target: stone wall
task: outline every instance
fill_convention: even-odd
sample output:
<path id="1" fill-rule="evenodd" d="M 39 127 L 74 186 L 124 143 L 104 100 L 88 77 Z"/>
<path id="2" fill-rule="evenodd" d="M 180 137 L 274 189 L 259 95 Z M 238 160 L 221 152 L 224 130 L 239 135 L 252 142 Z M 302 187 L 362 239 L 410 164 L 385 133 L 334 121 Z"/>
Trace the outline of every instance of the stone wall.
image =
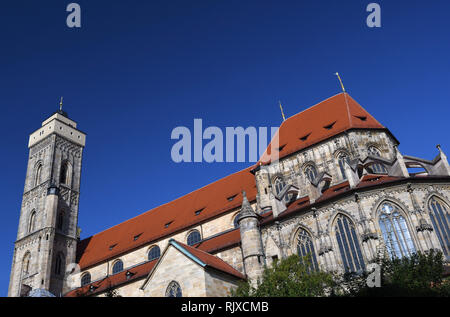
<path id="1" fill-rule="evenodd" d="M 438 239 L 434 231 L 419 232 L 417 228 L 420 224 L 420 219 L 424 219 L 428 224 L 432 224 L 429 214 L 428 201 L 433 196 L 441 199 L 450 207 L 450 184 L 412 184 L 409 188 L 408 184 L 389 186 L 380 189 L 360 192 L 356 198 L 352 195 L 332 202 L 316 209 L 316 218 L 312 209 L 306 210 L 286 219 L 279 219 L 279 225 L 273 223 L 261 229 L 264 250 L 269 266 L 272 262 L 271 257 L 275 255 L 279 256 L 283 254 L 287 256 L 297 252 L 297 244 L 298 232 L 300 228 L 306 230 L 312 238 L 317 259 L 323 269 L 343 272 L 342 259 L 336 237 L 335 225 L 336 217 L 340 214 L 346 215 L 355 226 L 357 235 L 364 259 L 366 264 L 373 260 L 379 251 L 385 249 L 385 244 L 379 222 L 379 208 L 383 202 L 387 201 L 399 207 L 402 215 L 406 220 L 407 226 L 414 244 L 416 251 L 425 251 L 432 248 L 441 249 Z M 368 232 L 374 234 L 365 241 L 364 234 Z M 412 199 L 415 199 L 420 209 L 416 210 Z M 319 256 L 321 249 L 326 251 Z"/>
<path id="2" fill-rule="evenodd" d="M 181 287 L 183 297 L 202 297 L 206 296 L 205 276 L 205 272 L 202 267 L 195 263 L 173 247 L 169 245 L 169 248 L 160 260 L 152 275 L 144 287 L 144 296 L 151 297 L 164 297 L 168 286 L 172 281 L 176 281 Z"/>

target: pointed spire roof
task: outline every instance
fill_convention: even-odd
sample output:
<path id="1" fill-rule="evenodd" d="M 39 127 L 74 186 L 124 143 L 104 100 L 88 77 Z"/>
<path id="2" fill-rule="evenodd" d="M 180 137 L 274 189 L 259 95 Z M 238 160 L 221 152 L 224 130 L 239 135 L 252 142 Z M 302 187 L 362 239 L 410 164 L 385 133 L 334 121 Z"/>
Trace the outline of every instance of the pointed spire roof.
<path id="1" fill-rule="evenodd" d="M 288 118 L 283 122 L 274 138 L 279 137 L 279 158 L 281 158 L 351 129 L 383 129 L 388 130 L 371 115 L 349 95 L 346 93 L 340 93 L 313 106 L 293 116 Z M 265 152 L 270 154 L 270 144 Z"/>
<path id="2" fill-rule="evenodd" d="M 245 191 L 242 192 L 243 200 L 241 210 L 239 213 L 238 217 L 239 217 L 238 221 L 239 221 L 244 218 L 250 217 L 254 217 L 256 218 L 257 216 L 250 204 L 247 198 L 246 193 Z"/>

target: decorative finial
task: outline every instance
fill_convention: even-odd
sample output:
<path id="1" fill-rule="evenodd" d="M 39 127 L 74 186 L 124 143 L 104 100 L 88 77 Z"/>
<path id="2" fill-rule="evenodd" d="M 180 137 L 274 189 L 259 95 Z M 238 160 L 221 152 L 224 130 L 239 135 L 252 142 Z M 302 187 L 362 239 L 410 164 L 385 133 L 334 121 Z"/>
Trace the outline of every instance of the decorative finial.
<path id="1" fill-rule="evenodd" d="M 60 111 L 62 111 L 63 103 L 63 97 L 61 97 L 60 102 Z"/>
<path id="2" fill-rule="evenodd" d="M 345 91 L 346 93 L 345 88 L 342 81 L 340 76 L 338 72 L 335 73 L 335 74 L 338 78 L 343 92 L 345 93 Z"/>
<path id="3" fill-rule="evenodd" d="M 282 106 L 281 101 L 279 101 L 279 104 L 283 120 L 284 122 L 286 120 Z"/>
<path id="4" fill-rule="evenodd" d="M 436 146 L 439 151 L 441 152 L 442 150 L 441 149 L 441 145 L 439 144 Z"/>

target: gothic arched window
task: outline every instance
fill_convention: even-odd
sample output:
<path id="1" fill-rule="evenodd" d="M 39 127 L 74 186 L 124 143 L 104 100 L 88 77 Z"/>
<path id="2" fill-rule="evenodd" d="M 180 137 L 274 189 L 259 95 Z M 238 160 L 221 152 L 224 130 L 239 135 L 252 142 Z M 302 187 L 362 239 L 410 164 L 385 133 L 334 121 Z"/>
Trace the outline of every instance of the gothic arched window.
<path id="1" fill-rule="evenodd" d="M 159 246 L 153 246 L 148 253 L 148 261 L 151 261 L 160 257 L 160 250 Z"/>
<path id="2" fill-rule="evenodd" d="M 275 191 L 277 195 L 279 195 L 286 185 L 282 177 L 277 177 L 274 183 L 275 187 Z"/>
<path id="3" fill-rule="evenodd" d="M 61 184 L 70 185 L 71 179 L 71 170 L 69 162 L 66 161 L 62 163 L 60 171 L 60 182 Z"/>
<path id="4" fill-rule="evenodd" d="M 341 152 L 338 156 L 338 161 L 341 174 L 342 178 L 342 179 L 346 180 L 347 178 L 346 174 L 345 173 L 345 164 L 347 160 L 348 162 L 348 156 L 345 152 Z"/>
<path id="5" fill-rule="evenodd" d="M 365 269 L 365 266 L 362 254 L 360 245 L 356 233 L 356 229 L 353 223 L 347 216 L 341 214 L 338 215 L 334 226 L 336 238 L 345 270 L 346 273 L 353 272 L 359 272 Z"/>
<path id="6" fill-rule="evenodd" d="M 297 250 L 298 254 L 300 257 L 302 262 L 304 261 L 304 257 L 309 257 L 310 262 L 310 267 L 314 270 L 318 270 L 318 266 L 313 242 L 311 237 L 309 233 L 305 230 L 304 229 L 300 229 L 300 230 L 297 237 Z"/>
<path id="7" fill-rule="evenodd" d="M 387 250 L 391 258 L 400 258 L 404 256 L 407 256 L 415 252 L 415 248 L 405 219 L 402 215 L 399 208 L 396 205 L 386 202 L 381 204 L 378 210 L 380 214 L 379 219 L 379 224 Z"/>
<path id="8" fill-rule="evenodd" d="M 375 163 L 377 164 L 372 164 L 370 168 L 371 168 L 372 172 L 376 174 L 386 174 L 387 172 L 387 171 L 383 164 L 379 163 Z M 368 151 L 368 155 L 370 155 L 376 157 L 381 157 L 381 152 L 376 147 L 372 146 L 370 146 L 367 151 Z"/>
<path id="9" fill-rule="evenodd" d="M 35 228 L 36 217 L 36 213 L 34 209 L 31 213 L 29 220 L 28 229 L 28 233 L 34 232 Z"/>
<path id="10" fill-rule="evenodd" d="M 449 226 L 450 228 L 449 210 L 448 206 L 444 202 L 434 197 L 429 201 L 429 213 L 433 226 L 442 248 L 445 255 L 448 256 L 450 255 L 450 233 Z"/>
<path id="11" fill-rule="evenodd" d="M 64 256 L 62 253 L 58 253 L 60 254 L 57 254 L 55 262 L 55 266 L 54 273 L 57 275 L 63 275 L 64 273 Z"/>
<path id="12" fill-rule="evenodd" d="M 112 274 L 115 274 L 120 272 L 123 271 L 123 262 L 120 260 L 119 260 L 115 262 L 112 269 Z"/>
<path id="13" fill-rule="evenodd" d="M 82 275 L 81 280 L 81 286 L 84 286 L 91 283 L 91 276 L 89 272 L 86 272 L 86 273 Z"/>
<path id="14" fill-rule="evenodd" d="M 24 275 L 26 275 L 28 274 L 30 269 L 31 254 L 28 250 L 23 258 L 22 265 L 22 271 Z"/>
<path id="15" fill-rule="evenodd" d="M 190 233 L 187 238 L 187 244 L 190 246 L 194 245 L 200 242 L 201 240 L 201 236 L 199 232 L 195 230 Z"/>
<path id="16" fill-rule="evenodd" d="M 304 170 L 305 173 L 307 177 L 310 181 L 311 182 L 315 181 L 314 180 L 317 176 L 317 170 L 314 165 L 308 165 Z"/>
<path id="17" fill-rule="evenodd" d="M 277 177 L 274 183 L 275 187 L 276 194 L 279 195 L 285 187 L 286 185 L 286 183 L 282 177 Z M 289 202 L 291 200 L 292 196 L 292 194 L 288 194 L 284 196 L 284 200 L 287 202 Z"/>
<path id="18" fill-rule="evenodd" d="M 182 291 L 180 285 L 175 281 L 171 281 L 167 288 L 165 296 L 168 297 L 182 297 Z"/>
<path id="19" fill-rule="evenodd" d="M 42 165 L 40 162 L 36 169 L 35 176 L 35 184 L 33 185 L 37 186 L 41 184 L 42 180 Z"/>

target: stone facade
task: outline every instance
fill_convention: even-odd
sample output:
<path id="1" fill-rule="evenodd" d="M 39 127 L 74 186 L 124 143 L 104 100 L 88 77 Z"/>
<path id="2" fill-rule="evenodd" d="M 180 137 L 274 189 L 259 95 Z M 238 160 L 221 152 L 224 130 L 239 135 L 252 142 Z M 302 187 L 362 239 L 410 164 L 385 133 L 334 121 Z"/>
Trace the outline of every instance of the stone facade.
<path id="1" fill-rule="evenodd" d="M 77 226 L 82 156 L 84 146 L 85 134 L 77 130 L 75 122 L 67 118 L 65 112 L 56 113 L 43 123 L 41 128 L 30 136 L 29 145 L 30 149 L 17 237 L 15 244 L 8 296 L 19 296 L 29 289 L 45 289 L 56 295 L 61 295 L 67 291 L 67 287 L 64 283 L 65 269 L 67 264 L 75 262 L 77 239 Z"/>
<path id="2" fill-rule="evenodd" d="M 205 269 L 171 245 L 170 245 L 159 261 L 142 287 L 144 292 L 143 296 L 150 297 L 162 297 L 166 296 L 167 289 L 171 282 L 178 283 L 182 291 L 182 296 L 189 297 L 209 297 L 226 296 L 230 295 L 231 289 L 237 286 L 237 278 L 231 278 L 227 275 L 210 269 Z"/>
<path id="3" fill-rule="evenodd" d="M 124 271 L 148 262 L 148 252 L 155 246 L 164 251 L 146 277 L 113 286 L 119 296 L 165 296 L 169 285 L 175 281 L 180 288 L 183 296 L 228 296 L 239 280 L 225 273 L 201 266 L 171 244 L 171 239 L 185 243 L 190 232 L 197 230 L 204 242 L 239 226 L 240 243 L 215 251 L 213 255 L 221 259 L 254 282 L 260 277 L 265 267 L 270 266 L 277 260 L 298 252 L 307 244 L 309 252 L 321 269 L 328 271 L 358 270 L 365 267 L 379 254 L 391 255 L 397 252 L 425 251 L 432 249 L 441 250 L 449 261 L 449 246 L 442 242 L 448 232 L 443 232 L 438 223 L 431 203 L 438 201 L 442 209 L 443 219 L 448 222 L 448 212 L 450 208 L 450 168 L 443 150 L 438 146 L 439 153 L 433 161 L 402 155 L 397 148 L 398 142 L 387 129 L 350 129 L 284 157 L 268 165 L 257 165 L 253 171 L 257 192 L 256 201 L 249 202 L 245 194 L 241 207 L 227 210 L 209 219 L 104 261 L 85 268 L 75 276 L 75 284 L 65 285 L 64 274 L 55 274 L 57 257 L 62 254 L 64 266 L 74 262 L 77 243 L 77 225 L 82 153 L 85 140 L 84 134 L 76 129 L 76 123 L 59 113 L 45 121 L 42 127 L 30 136 L 30 151 L 22 206 L 10 280 L 9 296 L 20 296 L 25 288 L 46 289 L 58 296 L 81 286 L 81 275 L 90 273 L 92 283 L 114 276 L 112 269 L 114 263 L 121 259 Z M 385 222 L 394 217 L 401 228 L 389 231 Z M 412 174 L 407 169 L 421 167 L 425 170 L 418 174 Z M 394 235 L 401 247 L 395 246 Z M 93 296 L 106 296 L 104 291 Z"/>

